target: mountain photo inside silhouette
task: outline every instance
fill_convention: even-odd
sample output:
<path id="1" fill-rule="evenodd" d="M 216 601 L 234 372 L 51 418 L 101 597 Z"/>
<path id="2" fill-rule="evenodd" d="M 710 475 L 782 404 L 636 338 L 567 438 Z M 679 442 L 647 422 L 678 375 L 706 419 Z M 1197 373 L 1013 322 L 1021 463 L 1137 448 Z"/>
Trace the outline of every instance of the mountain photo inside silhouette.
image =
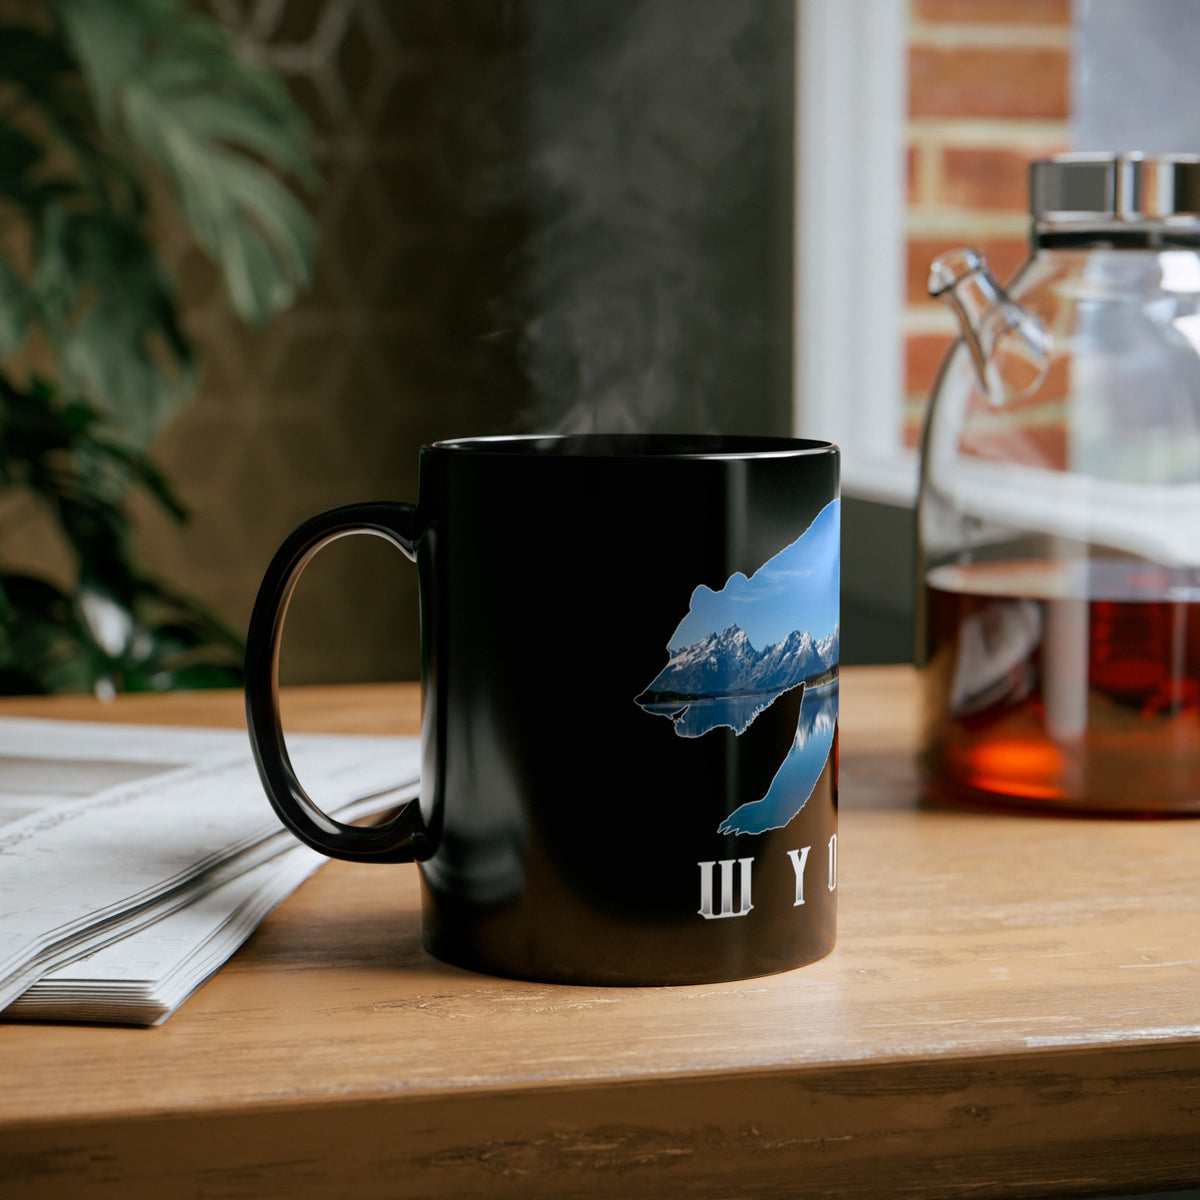
<path id="1" fill-rule="evenodd" d="M 738 736 L 785 692 L 802 685 L 804 690 L 796 739 L 763 799 L 742 806 L 718 827 L 721 833 L 758 833 L 787 824 L 804 806 L 824 768 L 832 744 L 837 715 L 837 671 L 839 652 L 838 587 L 840 564 L 840 502 L 835 500 L 822 510 L 802 535 L 749 576 L 734 573 L 718 591 L 702 585 L 694 589 L 689 609 L 668 643 L 668 661 L 635 701 L 648 713 L 671 719 L 677 736 L 695 738 L 725 726 Z"/>

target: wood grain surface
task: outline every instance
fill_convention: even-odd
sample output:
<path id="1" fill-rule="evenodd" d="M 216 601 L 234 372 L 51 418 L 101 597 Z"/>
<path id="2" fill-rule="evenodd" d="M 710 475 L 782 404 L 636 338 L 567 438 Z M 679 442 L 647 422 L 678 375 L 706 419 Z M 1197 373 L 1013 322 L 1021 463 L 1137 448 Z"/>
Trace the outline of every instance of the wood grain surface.
<path id="1" fill-rule="evenodd" d="M 908 668 L 858 668 L 842 672 L 839 946 L 826 960 L 790 973 L 739 983 L 669 989 L 560 987 L 499 980 L 441 965 L 422 951 L 416 869 L 330 863 L 280 908 L 224 969 L 159 1030 L 0 1024 L 0 1197 L 118 1197 L 855 1196 L 1080 1196 L 1200 1185 L 1200 822 L 1060 819 L 947 811 L 921 807 L 912 756 L 917 691 Z M 285 711 L 289 729 L 415 733 L 419 701 L 412 685 L 290 691 Z M 0 711 L 82 718 L 239 725 L 240 696 L 3 701 Z"/>

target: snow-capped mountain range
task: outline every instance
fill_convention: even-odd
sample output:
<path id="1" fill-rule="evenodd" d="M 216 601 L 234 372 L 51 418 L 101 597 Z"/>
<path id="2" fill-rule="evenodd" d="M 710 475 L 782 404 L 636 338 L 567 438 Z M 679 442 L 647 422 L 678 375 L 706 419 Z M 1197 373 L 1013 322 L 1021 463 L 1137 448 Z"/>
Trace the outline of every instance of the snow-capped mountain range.
<path id="1" fill-rule="evenodd" d="M 754 648 L 746 634 L 738 625 L 732 624 L 722 632 L 710 634 L 691 645 L 670 650 L 669 662 L 649 686 L 646 692 L 684 697 L 730 696 L 739 694 L 782 691 L 808 678 L 822 674 L 837 663 L 839 651 L 839 625 L 827 636 L 818 640 L 808 632 L 793 631 L 782 640 L 759 651 Z"/>

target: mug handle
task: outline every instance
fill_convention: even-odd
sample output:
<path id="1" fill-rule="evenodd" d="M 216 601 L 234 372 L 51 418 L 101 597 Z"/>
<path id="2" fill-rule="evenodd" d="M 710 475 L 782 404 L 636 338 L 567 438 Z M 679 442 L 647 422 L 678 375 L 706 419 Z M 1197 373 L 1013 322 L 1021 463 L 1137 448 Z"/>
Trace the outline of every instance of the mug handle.
<path id="1" fill-rule="evenodd" d="M 400 503 L 364 503 L 329 510 L 303 523 L 283 542 L 269 564 L 258 593 L 248 628 L 245 667 L 245 695 L 247 724 L 256 765 L 270 803 L 284 825 L 304 843 L 330 857 L 360 862 L 404 863 L 414 859 L 413 835 L 421 826 L 419 802 L 410 799 L 390 821 L 378 826 L 364 827 L 345 824 L 324 813 L 303 790 L 290 761 L 282 729 L 278 699 L 278 665 L 282 631 L 289 600 L 302 571 L 315 554 L 327 544 L 346 535 L 365 533 L 383 537 L 401 550 L 412 561 L 416 561 L 417 524 L 415 507 Z"/>

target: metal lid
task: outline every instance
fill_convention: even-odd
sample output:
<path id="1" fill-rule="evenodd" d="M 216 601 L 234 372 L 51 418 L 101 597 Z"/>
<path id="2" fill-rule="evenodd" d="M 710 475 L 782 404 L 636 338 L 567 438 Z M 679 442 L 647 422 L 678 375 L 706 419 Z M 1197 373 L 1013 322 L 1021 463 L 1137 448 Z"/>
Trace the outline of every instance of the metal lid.
<path id="1" fill-rule="evenodd" d="M 1179 154 L 1148 156 L 1137 153 L 1116 154 L 1065 154 L 1030 164 L 1030 210 L 1035 221 L 1094 223 L 1099 222 L 1138 222 L 1200 217 L 1200 156 Z"/>

